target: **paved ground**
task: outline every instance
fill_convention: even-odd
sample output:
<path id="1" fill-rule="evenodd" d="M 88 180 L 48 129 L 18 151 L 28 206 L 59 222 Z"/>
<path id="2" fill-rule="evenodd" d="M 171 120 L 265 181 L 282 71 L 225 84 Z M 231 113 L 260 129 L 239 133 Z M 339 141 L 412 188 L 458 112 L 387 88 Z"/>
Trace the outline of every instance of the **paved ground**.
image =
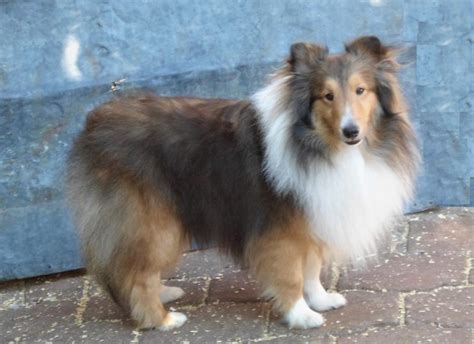
<path id="1" fill-rule="evenodd" d="M 0 343 L 17 342 L 97 343 L 171 343 L 175 342 L 196 343 L 210 342 L 337 343 L 474 343 L 474 208 L 445 208 L 440 210 L 407 216 L 397 227 L 392 241 L 380 258 L 365 271 L 331 268 L 325 279 L 327 287 L 339 290 L 347 297 L 349 304 L 345 308 L 324 313 L 327 321 L 323 328 L 312 330 L 289 330 L 278 322 L 267 303 L 259 300 L 257 288 L 246 272 L 218 257 L 214 250 L 191 252 L 185 255 L 182 266 L 169 280 L 167 284 L 183 287 L 187 293 L 183 299 L 170 305 L 174 309 L 182 311 L 189 316 L 188 322 L 180 329 L 166 333 L 155 331 L 140 332 L 135 330 L 132 323 L 95 284 L 92 279 L 81 271 L 58 275 L 0 284 Z"/>

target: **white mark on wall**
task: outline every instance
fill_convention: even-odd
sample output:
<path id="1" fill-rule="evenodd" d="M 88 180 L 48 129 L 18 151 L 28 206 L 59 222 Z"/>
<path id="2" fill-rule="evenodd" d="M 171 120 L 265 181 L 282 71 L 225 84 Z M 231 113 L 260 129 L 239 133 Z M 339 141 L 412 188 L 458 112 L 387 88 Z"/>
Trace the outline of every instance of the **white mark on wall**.
<path id="1" fill-rule="evenodd" d="M 370 0 L 370 3 L 372 6 L 379 7 L 384 5 L 384 0 Z"/>
<path id="2" fill-rule="evenodd" d="M 447 38 L 449 39 L 446 39 L 440 42 L 439 45 L 442 46 L 446 46 L 452 43 L 453 41 L 453 39 L 451 38 Z"/>
<path id="3" fill-rule="evenodd" d="M 64 45 L 62 60 L 62 66 L 66 74 L 67 78 L 74 81 L 78 81 L 82 79 L 82 74 L 77 64 L 80 50 L 80 43 L 74 35 L 70 34 L 66 37 Z"/>

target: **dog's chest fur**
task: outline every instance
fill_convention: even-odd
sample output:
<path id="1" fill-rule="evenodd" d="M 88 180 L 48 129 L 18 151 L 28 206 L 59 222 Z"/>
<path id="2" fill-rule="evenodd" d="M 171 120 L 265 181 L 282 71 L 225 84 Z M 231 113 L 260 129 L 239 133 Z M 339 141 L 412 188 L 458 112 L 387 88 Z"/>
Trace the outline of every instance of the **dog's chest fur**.
<path id="1" fill-rule="evenodd" d="M 326 242 L 340 254 L 358 260 L 375 253 L 377 241 L 383 236 L 389 226 L 396 216 L 402 213 L 404 203 L 409 196 L 409 185 L 405 184 L 403 179 L 382 160 L 372 157 L 364 157 L 359 147 L 343 147 L 345 148 L 334 156 L 331 163 L 324 161 L 315 161 L 304 175 L 299 175 L 300 181 L 295 181 L 296 192 L 312 222 L 314 233 Z"/>
<path id="2" fill-rule="evenodd" d="M 334 253 L 341 258 L 349 258 L 354 262 L 363 262 L 365 258 L 376 253 L 377 243 L 384 235 L 396 216 L 402 214 L 404 204 L 410 196 L 411 185 L 402 178 L 383 161 L 377 158 L 364 156 L 359 147 L 346 147 L 332 157 L 330 162 L 320 159 L 314 161 L 304 168 L 293 158 L 293 154 L 287 153 L 282 156 L 291 157 L 274 165 L 276 159 L 268 159 L 266 167 L 267 173 L 272 177 L 274 184 L 280 192 L 293 194 L 305 211 L 315 235 L 327 243 Z"/>

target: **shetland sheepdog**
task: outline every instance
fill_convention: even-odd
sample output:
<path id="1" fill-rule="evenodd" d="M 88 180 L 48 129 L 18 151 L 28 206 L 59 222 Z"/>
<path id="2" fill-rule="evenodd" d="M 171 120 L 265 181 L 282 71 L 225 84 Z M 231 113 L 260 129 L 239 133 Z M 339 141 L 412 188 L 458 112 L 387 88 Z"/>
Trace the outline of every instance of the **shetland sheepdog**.
<path id="1" fill-rule="evenodd" d="M 373 253 L 378 243 L 411 196 L 419 158 L 416 141 L 397 78 L 396 49 L 382 44 L 377 37 L 361 37 L 346 45 L 345 52 L 331 56 L 326 48 L 312 43 L 296 43 L 291 46 L 289 58 L 264 87 L 248 100 L 205 99 L 182 97 L 161 97 L 150 94 L 123 95 L 93 110 L 88 116 L 85 128 L 75 143 L 69 160 L 68 190 L 81 240 L 87 267 L 118 304 L 129 312 L 140 328 L 172 329 L 181 326 L 187 319 L 184 314 L 167 311 L 162 304 L 182 297 L 183 289 L 162 285 L 162 272 L 174 266 L 192 241 L 202 245 L 215 244 L 226 254 L 248 267 L 261 286 L 263 295 L 272 299 L 275 308 L 291 328 L 313 328 L 323 324 L 324 318 L 319 312 L 344 306 L 347 300 L 340 294 L 327 292 L 320 282 L 321 267 L 331 259 L 357 261 Z"/>

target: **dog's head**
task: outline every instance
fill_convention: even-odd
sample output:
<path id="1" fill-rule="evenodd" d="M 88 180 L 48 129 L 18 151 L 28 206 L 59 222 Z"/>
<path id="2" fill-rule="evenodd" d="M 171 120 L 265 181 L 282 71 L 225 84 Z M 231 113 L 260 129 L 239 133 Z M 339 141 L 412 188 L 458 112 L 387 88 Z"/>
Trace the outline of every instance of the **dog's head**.
<path id="1" fill-rule="evenodd" d="M 336 147 L 342 144 L 355 145 L 361 142 L 370 135 L 371 129 L 377 122 L 378 117 L 385 116 L 393 116 L 400 111 L 401 97 L 395 75 L 398 67 L 395 57 L 396 49 L 383 45 L 377 37 L 360 37 L 347 45 L 344 53 L 339 55 L 329 55 L 327 48 L 315 44 L 301 43 L 292 44 L 288 65 L 290 73 L 290 100 L 298 120 L 298 129 L 308 141 L 310 135 L 316 136 L 330 147 Z"/>

